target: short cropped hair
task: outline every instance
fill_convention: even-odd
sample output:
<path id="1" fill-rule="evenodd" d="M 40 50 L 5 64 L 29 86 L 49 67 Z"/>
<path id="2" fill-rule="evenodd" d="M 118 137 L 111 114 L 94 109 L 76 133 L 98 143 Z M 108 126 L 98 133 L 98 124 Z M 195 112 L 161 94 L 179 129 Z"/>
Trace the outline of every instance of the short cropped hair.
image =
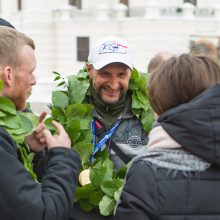
<path id="1" fill-rule="evenodd" d="M 210 41 L 206 39 L 200 39 L 200 40 L 193 42 L 191 46 L 190 51 L 193 54 L 198 55 L 202 55 L 209 56 L 215 59 L 217 59 L 218 54 L 217 47 Z"/>
<path id="2" fill-rule="evenodd" d="M 172 108 L 184 103 L 188 102 L 203 91 L 219 82 L 220 84 L 220 68 L 218 64 L 215 60 L 210 57 L 202 56 L 198 56 L 191 54 L 183 54 L 178 57 L 173 57 L 166 61 L 157 68 L 153 73 L 150 78 L 148 87 L 149 91 L 149 98 L 151 105 L 155 112 L 159 115 Z"/>
<path id="3" fill-rule="evenodd" d="M 152 73 L 152 71 L 153 71 L 161 64 L 168 59 L 173 56 L 175 55 L 170 52 L 159 52 L 161 53 L 157 53 L 149 62 L 148 67 L 147 69 L 148 73 Z"/>
<path id="4" fill-rule="evenodd" d="M 15 68 L 19 66 L 20 64 L 20 59 L 19 52 L 22 47 L 26 45 L 30 46 L 33 49 L 35 49 L 35 45 L 33 40 L 24 34 L 19 32 L 12 28 L 3 26 L 0 26 L 0 65 L 10 65 Z"/>

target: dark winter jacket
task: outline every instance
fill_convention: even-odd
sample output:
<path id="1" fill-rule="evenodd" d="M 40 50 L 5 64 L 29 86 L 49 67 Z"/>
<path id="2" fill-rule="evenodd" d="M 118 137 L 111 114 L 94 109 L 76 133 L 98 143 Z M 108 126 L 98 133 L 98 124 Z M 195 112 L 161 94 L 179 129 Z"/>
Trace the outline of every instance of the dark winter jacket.
<path id="1" fill-rule="evenodd" d="M 193 220 L 215 220 L 220 219 L 220 189 L 219 191 L 220 183 L 220 85 L 216 85 L 208 89 L 196 97 L 188 103 L 181 105 L 166 112 L 159 117 L 158 121 L 166 132 L 178 143 L 182 146 L 182 150 L 188 155 L 200 158 L 206 164 L 210 165 L 202 171 L 193 170 L 185 172 L 184 170 L 170 169 L 166 168 L 160 163 L 160 165 L 152 163 L 152 156 L 155 159 L 162 157 L 160 153 L 153 156 L 148 153 L 147 155 L 135 158 L 128 172 L 123 190 L 116 210 L 115 217 L 116 220 Z M 186 160 L 179 160 L 178 163 L 181 167 L 181 163 L 187 166 Z M 166 161 L 172 165 L 177 166 L 172 161 Z"/>
<path id="2" fill-rule="evenodd" d="M 120 123 L 117 129 L 105 146 L 109 152 L 111 160 L 112 160 L 117 170 L 118 169 L 125 164 L 120 158 L 112 149 L 112 140 L 121 149 L 123 156 L 123 160 L 125 156 L 127 160 L 130 160 L 137 155 L 140 155 L 147 151 L 146 146 L 148 140 L 148 136 L 142 127 L 141 123 L 134 115 L 131 111 L 131 98 L 129 93 L 126 100 L 124 111 L 121 113 L 121 117 L 117 120 L 120 120 Z M 112 215 L 107 217 L 103 216 L 97 211 L 91 210 L 93 211 L 87 212 L 83 211 L 80 207 L 78 203 L 74 203 L 74 216 L 73 220 L 86 220 L 90 219 L 97 220 L 113 220 L 114 218 Z M 96 139 L 97 143 L 105 134 L 107 130 L 111 129 L 107 124 L 104 118 L 96 111 L 93 112 L 93 117 L 98 123 L 96 130 L 96 135 L 97 135 Z M 108 110 L 111 111 L 111 109 Z"/>
<path id="3" fill-rule="evenodd" d="M 47 159 L 48 161 L 46 172 L 41 184 L 35 182 L 29 172 L 24 167 L 18 159 L 17 150 L 17 146 L 14 141 L 4 129 L 0 127 L 0 179 L 0 219 L 5 220 L 68 220 L 72 214 L 73 195 L 76 187 L 78 174 L 81 162 L 78 155 L 71 149 L 60 147 L 54 148 L 49 151 Z"/>

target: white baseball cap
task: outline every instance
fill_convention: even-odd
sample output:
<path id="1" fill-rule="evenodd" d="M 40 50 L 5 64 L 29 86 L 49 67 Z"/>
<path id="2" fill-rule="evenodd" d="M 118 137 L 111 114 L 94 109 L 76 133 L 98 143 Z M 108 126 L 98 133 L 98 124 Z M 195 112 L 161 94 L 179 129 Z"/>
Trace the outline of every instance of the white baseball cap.
<path id="1" fill-rule="evenodd" d="M 114 36 L 110 36 L 104 38 L 100 40 L 96 46 L 92 49 L 88 57 L 88 63 L 92 65 L 97 70 L 98 70 L 111 63 L 116 63 L 114 62 L 122 63 L 126 65 L 131 69 L 133 69 L 133 63 L 131 51 L 130 52 L 128 44 L 124 39 Z"/>

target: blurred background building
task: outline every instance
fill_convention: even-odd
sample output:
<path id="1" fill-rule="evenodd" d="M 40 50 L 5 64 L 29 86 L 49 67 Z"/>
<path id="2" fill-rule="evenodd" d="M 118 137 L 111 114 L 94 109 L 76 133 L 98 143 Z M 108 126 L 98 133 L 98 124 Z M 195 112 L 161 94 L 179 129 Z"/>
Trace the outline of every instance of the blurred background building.
<path id="1" fill-rule="evenodd" d="M 116 35 L 124 38 L 128 41 L 133 52 L 135 67 L 146 73 L 148 63 L 151 57 L 161 51 L 168 51 L 179 54 L 193 50 L 209 51 L 209 46 L 214 56 L 219 57 L 220 25 L 220 0 L 214 0 L 119 0 L 30 0 L 0 0 L 0 17 L 9 21 L 20 31 L 25 33 L 34 39 L 36 44 L 36 53 L 38 62 L 38 66 L 36 70 L 37 82 L 30 100 L 34 109 L 37 113 L 45 108 L 46 104 L 51 101 L 51 91 L 55 89 L 53 81 L 54 76 L 52 72 L 56 71 L 65 76 L 77 73 L 83 66 L 91 48 L 99 39 L 107 35 Z"/>

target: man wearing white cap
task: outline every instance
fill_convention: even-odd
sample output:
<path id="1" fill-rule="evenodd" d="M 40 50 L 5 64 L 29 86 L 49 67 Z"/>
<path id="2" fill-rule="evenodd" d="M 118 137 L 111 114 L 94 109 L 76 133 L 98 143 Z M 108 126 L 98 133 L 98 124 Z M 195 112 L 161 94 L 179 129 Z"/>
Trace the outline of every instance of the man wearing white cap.
<path id="1" fill-rule="evenodd" d="M 140 153 L 142 150 L 141 146 L 146 143 L 148 140 L 147 136 L 143 129 L 139 120 L 134 115 L 131 110 L 131 91 L 128 90 L 129 82 L 132 73 L 133 65 L 132 55 L 128 43 L 123 39 L 113 36 L 112 36 L 101 39 L 98 43 L 91 51 L 88 58 L 87 70 L 91 80 L 93 97 L 90 101 L 95 107 L 94 117 L 95 127 L 95 133 L 97 142 L 112 128 L 116 125 L 116 128 L 107 142 L 106 146 L 109 151 L 111 158 L 117 169 L 129 161 L 134 156 Z M 112 141 L 117 146 L 112 148 Z M 122 153 L 117 154 L 118 148 Z M 124 158 L 120 155 L 124 154 Z"/>
<path id="2" fill-rule="evenodd" d="M 91 51 L 88 58 L 87 69 L 92 85 L 92 96 L 89 102 L 94 105 L 95 109 L 93 113 L 92 129 L 95 141 L 96 149 L 93 155 L 94 156 L 96 152 L 104 148 L 108 150 L 111 159 L 117 169 L 129 162 L 133 157 L 146 151 L 146 147 L 142 147 L 148 143 L 148 137 L 146 133 L 143 129 L 140 120 L 131 112 L 131 92 L 128 88 L 133 68 L 133 64 L 131 52 L 127 42 L 120 38 L 113 36 L 112 36 L 101 39 L 98 43 Z M 107 219 L 113 219 L 113 217 L 104 217 L 97 213 L 92 212 L 86 213 L 82 211 L 78 205 L 75 205 L 74 220 L 83 220 L 92 219 L 96 220 Z M 102 141 L 107 139 L 107 141 Z"/>

